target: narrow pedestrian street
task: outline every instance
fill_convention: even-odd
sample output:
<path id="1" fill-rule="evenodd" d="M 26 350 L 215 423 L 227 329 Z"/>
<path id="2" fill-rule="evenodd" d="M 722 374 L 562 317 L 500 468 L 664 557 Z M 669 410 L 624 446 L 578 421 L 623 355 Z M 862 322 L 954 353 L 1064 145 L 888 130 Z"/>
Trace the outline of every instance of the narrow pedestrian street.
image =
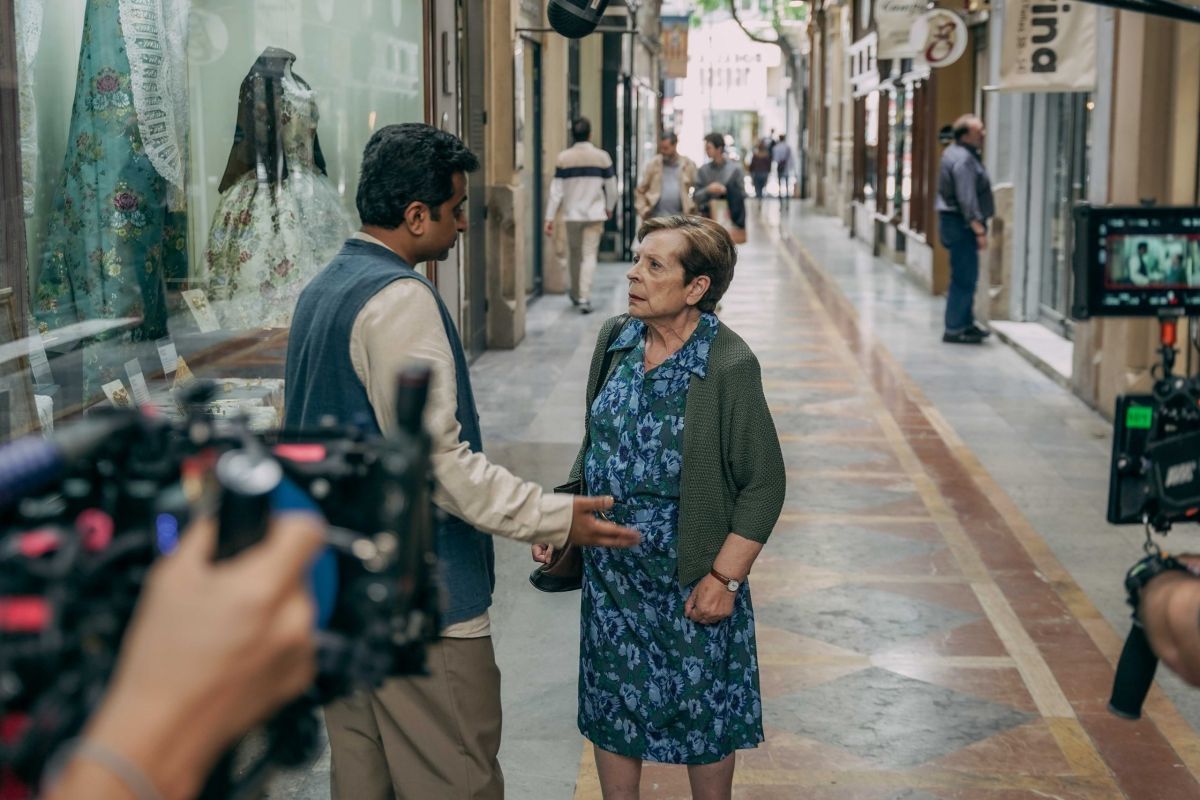
<path id="1" fill-rule="evenodd" d="M 1115 661 L 1128 626 L 1121 579 L 1140 552 L 1140 533 L 1103 524 L 1109 437 L 1107 422 L 1000 342 L 959 349 L 939 342 L 941 304 L 847 235 L 837 221 L 795 204 L 781 226 L 778 205 L 769 202 L 756 218 L 719 316 L 754 347 L 787 460 L 789 487 L 783 517 L 752 575 L 767 738 L 764 747 L 739 754 L 735 798 L 994 799 L 1035 797 L 1167 799 L 1200 797 L 1197 704 L 1188 689 L 1162 671 L 1142 722 L 1120 721 L 1106 710 Z M 509 797 L 521 800 L 598 800 L 601 796 L 591 751 L 575 728 L 579 595 L 541 595 L 528 586 L 529 548 L 497 539 L 497 592 L 492 614 L 498 661 L 503 674 L 504 739 L 501 754 Z M 530 307 L 527 339 L 513 351 L 489 351 L 472 366 L 489 455 L 546 487 L 562 483 L 579 443 L 585 375 L 596 332 L 606 316 L 622 310 L 625 265 L 601 264 L 595 315 L 579 316 L 562 297 L 547 296 Z M 324 798 L 328 795 L 328 755 L 314 769 L 278 780 L 271 797 Z M 690 798 L 684 769 L 646 765 L 642 785 L 645 798 Z"/>
<path id="2" fill-rule="evenodd" d="M 1101 418 L 999 342 L 972 350 L 940 344 L 940 301 L 917 291 L 900 272 L 873 258 L 833 220 L 796 210 L 776 236 L 777 207 L 769 204 L 741 258 L 720 318 L 747 339 L 758 355 L 790 472 L 786 513 L 751 577 L 757 614 L 767 733 L 766 746 L 740 755 L 734 795 L 740 798 L 1188 798 L 1200 795 L 1200 754 L 1192 727 L 1157 690 L 1141 723 L 1119 720 L 1106 711 L 1115 659 L 1128 626 L 1121 578 L 1139 554 L 1140 532 L 1103 525 L 1109 429 Z M 539 596 L 523 584 L 530 564 L 524 547 L 502 547 L 496 643 L 505 679 L 505 767 L 511 797 L 564 797 L 600 798 L 593 762 L 574 728 L 577 597 Z M 564 475 L 578 444 L 585 368 L 600 316 L 578 318 L 556 297 L 535 304 L 529 340 L 513 353 L 489 353 L 475 366 L 491 453 L 514 468 L 553 486 Z M 689 797 L 684 770 L 647 766 L 642 782 L 645 797 Z M 622 267 L 608 264 L 602 271 L 617 311 Z M 1185 688 L 1171 692 L 1193 709 Z"/>

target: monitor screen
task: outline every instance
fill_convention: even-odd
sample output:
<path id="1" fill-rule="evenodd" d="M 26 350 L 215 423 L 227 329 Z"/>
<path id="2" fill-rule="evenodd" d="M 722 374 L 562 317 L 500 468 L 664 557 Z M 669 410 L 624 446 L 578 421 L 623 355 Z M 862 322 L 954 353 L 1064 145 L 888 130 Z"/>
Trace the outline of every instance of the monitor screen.
<path id="1" fill-rule="evenodd" d="M 1081 320 L 1093 316 L 1151 316 L 1161 314 L 1200 315 L 1200 207 L 1094 207 L 1083 205 L 1075 210 L 1075 303 L 1072 314 Z"/>
<path id="2" fill-rule="evenodd" d="M 1184 289 L 1200 285 L 1200 234 L 1166 234 L 1136 235 L 1108 235 L 1106 242 L 1106 288 L 1163 288 Z"/>

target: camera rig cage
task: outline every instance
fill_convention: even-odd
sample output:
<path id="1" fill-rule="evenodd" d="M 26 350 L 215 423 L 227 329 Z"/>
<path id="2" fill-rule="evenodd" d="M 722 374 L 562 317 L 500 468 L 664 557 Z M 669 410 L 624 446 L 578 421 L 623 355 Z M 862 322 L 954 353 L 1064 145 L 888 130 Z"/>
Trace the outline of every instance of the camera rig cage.
<path id="1" fill-rule="evenodd" d="M 426 644 L 436 637 L 438 608 L 434 528 L 431 514 L 429 444 L 420 423 L 428 388 L 428 370 L 402 373 L 397 394 L 398 435 L 385 439 L 351 426 L 255 434 L 239 419 L 212 419 L 196 410 L 211 394 L 211 385 L 195 384 L 181 398 L 185 419 L 174 423 L 136 411 L 102 410 L 48 441 L 34 436 L 0 448 L 0 789 L 20 797 L 20 787 L 37 787 L 57 751 L 78 733 L 100 700 L 114 669 L 124 634 L 150 568 L 159 557 L 171 551 L 197 509 L 207 505 L 218 521 L 217 559 L 230 557 L 263 537 L 271 511 L 306 508 L 319 511 L 328 522 L 327 545 L 310 575 L 318 612 L 318 674 L 313 686 L 220 760 L 201 797 L 254 797 L 274 766 L 296 766 L 316 755 L 320 735 L 316 708 L 357 688 L 379 685 L 387 676 L 423 673 Z"/>

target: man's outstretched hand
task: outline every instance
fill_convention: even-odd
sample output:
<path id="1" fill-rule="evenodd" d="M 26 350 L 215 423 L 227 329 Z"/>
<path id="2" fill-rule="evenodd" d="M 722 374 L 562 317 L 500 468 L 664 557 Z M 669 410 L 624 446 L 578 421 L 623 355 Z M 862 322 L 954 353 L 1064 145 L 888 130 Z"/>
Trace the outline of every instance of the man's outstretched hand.
<path id="1" fill-rule="evenodd" d="M 596 546 L 622 548 L 637 546 L 641 540 L 641 534 L 636 530 L 618 525 L 608 520 L 597 518 L 596 513 L 610 510 L 615 502 L 611 496 L 595 497 L 579 495 L 574 498 L 573 519 L 568 538 L 569 543 L 581 546 Z"/>

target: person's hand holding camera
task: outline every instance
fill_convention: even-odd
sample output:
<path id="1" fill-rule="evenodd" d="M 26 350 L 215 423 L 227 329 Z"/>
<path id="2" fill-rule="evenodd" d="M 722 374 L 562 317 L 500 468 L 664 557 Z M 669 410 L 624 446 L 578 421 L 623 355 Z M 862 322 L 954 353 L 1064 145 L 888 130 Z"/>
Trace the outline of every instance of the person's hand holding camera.
<path id="1" fill-rule="evenodd" d="M 218 533 L 212 520 L 200 520 L 182 537 L 178 551 L 153 569 L 122 647 L 119 664 L 104 701 L 84 731 L 81 748 L 46 797 L 128 797 L 132 778 L 143 777 L 163 798 L 187 798 L 197 794 L 221 753 L 239 736 L 308 687 L 315 677 L 314 603 L 307 587 L 307 570 L 323 542 L 324 522 L 312 515 L 292 514 L 275 518 L 265 541 L 227 561 L 212 562 Z"/>
<path id="2" fill-rule="evenodd" d="M 1166 666 L 1190 684 L 1200 687 L 1200 627 L 1197 623 L 1200 614 L 1200 555 L 1186 554 L 1175 557 L 1188 568 L 1188 572 L 1177 570 L 1167 571 L 1153 578 L 1144 588 L 1138 612 L 1152 650 Z"/>

